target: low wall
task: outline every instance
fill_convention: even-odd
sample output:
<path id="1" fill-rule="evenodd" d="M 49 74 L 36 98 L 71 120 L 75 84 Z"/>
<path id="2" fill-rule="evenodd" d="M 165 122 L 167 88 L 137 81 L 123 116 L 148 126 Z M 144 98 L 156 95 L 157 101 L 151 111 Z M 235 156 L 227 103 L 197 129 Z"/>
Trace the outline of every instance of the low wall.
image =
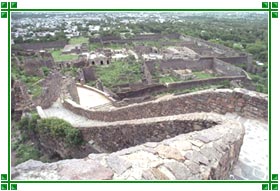
<path id="1" fill-rule="evenodd" d="M 176 70 L 181 69 L 189 69 L 193 71 L 200 71 L 210 69 L 212 69 L 213 65 L 213 58 L 211 57 L 205 57 L 197 60 L 193 60 L 177 59 L 159 60 L 152 61 L 148 61 L 146 62 L 147 68 L 150 72 L 151 73 L 153 73 L 155 69 L 154 69 L 156 64 L 158 64 L 161 70 L 168 69 L 172 69 Z"/>
<path id="2" fill-rule="evenodd" d="M 243 80 L 247 78 L 244 76 L 227 76 L 225 77 L 218 77 L 206 79 L 191 80 L 187 81 L 181 82 L 168 83 L 168 85 L 162 84 L 152 84 L 140 89 L 127 91 L 125 92 L 120 92 L 116 94 L 122 99 L 127 98 L 139 97 L 169 91 L 178 90 L 204 86 L 209 85 L 214 85 L 223 83 L 224 81 Z"/>
<path id="3" fill-rule="evenodd" d="M 183 82 L 179 82 L 169 83 L 167 86 L 168 91 L 172 90 L 185 89 L 189 89 L 193 88 L 198 87 L 209 85 L 221 84 L 221 83 L 225 81 L 242 80 L 246 79 L 246 77 L 244 76 L 228 76 L 224 77 L 218 77 L 206 79 L 194 80 Z"/>
<path id="4" fill-rule="evenodd" d="M 116 94 L 122 99 L 126 98 L 141 97 L 146 95 L 150 95 L 154 93 L 158 93 L 162 92 L 167 91 L 167 89 L 166 85 L 162 84 L 150 84 L 152 85 L 147 85 L 146 87 L 136 90 L 132 90 L 125 92 L 120 92 Z"/>
<path id="5" fill-rule="evenodd" d="M 236 113 L 242 116 L 250 118 L 255 118 L 263 120 L 267 120 L 268 114 L 268 100 L 267 95 L 243 89 L 237 88 L 233 90 L 226 89 L 208 90 L 198 92 L 175 96 L 169 98 L 147 102 L 140 104 L 131 105 L 126 107 L 112 109 L 109 111 L 95 111 L 84 108 L 70 100 L 65 100 L 63 103 L 64 107 L 73 112 L 79 115 L 81 115 L 90 119 L 104 121 L 118 121 L 163 116 L 187 113 L 200 112 L 214 112 L 222 114 L 228 113 Z"/>

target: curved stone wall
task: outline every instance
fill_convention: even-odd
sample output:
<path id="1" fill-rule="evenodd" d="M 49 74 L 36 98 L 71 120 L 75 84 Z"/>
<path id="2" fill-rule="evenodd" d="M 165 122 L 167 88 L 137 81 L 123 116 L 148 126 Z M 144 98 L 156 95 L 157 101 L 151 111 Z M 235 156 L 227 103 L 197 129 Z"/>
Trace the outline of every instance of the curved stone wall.
<path id="1" fill-rule="evenodd" d="M 203 113 L 194 113 L 190 114 L 184 114 L 172 116 L 167 116 L 151 118 L 132 120 L 117 122 L 109 122 L 102 125 L 98 125 L 87 127 L 78 127 L 82 133 L 84 141 L 90 142 L 95 151 L 100 152 L 114 152 L 126 148 L 142 144 L 146 142 L 159 142 L 165 139 L 177 136 L 177 135 L 205 129 L 210 128 L 221 123 L 219 117 L 215 120 L 215 115 Z"/>
<path id="2" fill-rule="evenodd" d="M 100 154 L 91 154 L 87 157 L 83 159 L 77 159 L 65 160 L 53 163 L 45 163 L 31 160 L 21 164 L 12 169 L 12 179 L 35 180 L 78 180 L 82 179 L 91 180 L 106 180 L 110 179 L 131 180 L 139 180 L 143 179 L 148 180 L 163 180 L 220 179 L 227 179 L 230 171 L 233 165 L 237 160 L 244 135 L 244 129 L 239 122 L 227 119 L 220 115 L 208 113 L 209 114 L 186 114 L 184 117 L 189 119 L 186 121 L 196 121 L 215 122 L 215 124 L 210 128 L 179 135 L 159 142 L 149 142 L 133 147 L 109 154 L 108 153 Z M 115 138 L 124 139 L 125 136 Z M 142 129 L 137 130 L 141 133 Z"/>
<path id="3" fill-rule="evenodd" d="M 117 121 L 137 119 L 148 118 L 162 116 L 174 115 L 197 112 L 214 112 L 222 114 L 229 113 L 236 113 L 241 116 L 249 118 L 254 118 L 263 120 L 267 120 L 268 114 L 268 100 L 267 95 L 238 88 L 233 90 L 227 89 L 208 90 L 191 93 L 182 95 L 172 96 L 168 98 L 137 104 L 119 108 L 115 108 L 108 111 L 97 111 L 86 109 L 70 100 L 65 100 L 63 104 L 65 108 L 66 108 L 77 114 L 94 120 L 107 121 Z"/>

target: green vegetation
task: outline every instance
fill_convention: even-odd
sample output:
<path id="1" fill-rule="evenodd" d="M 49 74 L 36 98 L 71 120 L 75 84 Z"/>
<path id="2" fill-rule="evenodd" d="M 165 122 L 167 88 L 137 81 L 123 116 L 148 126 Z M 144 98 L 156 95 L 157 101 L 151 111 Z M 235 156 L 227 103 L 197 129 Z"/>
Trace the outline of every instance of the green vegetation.
<path id="1" fill-rule="evenodd" d="M 90 43 L 89 46 L 89 50 L 92 51 L 93 51 L 99 48 L 103 48 L 103 45 L 100 43 Z"/>
<path id="2" fill-rule="evenodd" d="M 60 140 L 66 144 L 67 146 L 71 146 L 80 145 L 82 142 L 82 137 L 80 132 L 77 128 L 71 127 L 73 126 L 69 123 L 61 119 L 55 118 L 39 119 L 39 116 L 36 114 L 32 114 L 34 115 L 24 117 L 16 124 L 17 128 L 21 131 L 25 138 L 26 137 L 38 139 L 35 137 L 45 136 L 49 136 L 55 140 Z"/>
<path id="3" fill-rule="evenodd" d="M 107 44 L 109 45 L 105 45 L 104 48 L 117 49 L 121 49 L 125 47 L 124 45 L 120 44 Z"/>
<path id="4" fill-rule="evenodd" d="M 12 150 L 16 152 L 15 159 L 16 157 L 15 163 L 18 164 L 26 161 L 30 159 L 39 160 L 42 155 L 39 150 L 33 142 L 32 144 L 31 137 L 35 136 L 34 132 L 36 128 L 39 117 L 37 114 L 32 114 L 28 117 L 24 117 L 17 123 L 16 124 L 16 128 L 22 132 L 20 137 L 15 141 L 12 141 L 11 146 Z"/>
<path id="5" fill-rule="evenodd" d="M 156 79 L 159 79 L 159 83 L 170 83 L 182 81 L 183 80 L 179 80 L 181 79 L 175 77 L 171 75 L 167 75 L 163 76 L 160 76 Z"/>
<path id="6" fill-rule="evenodd" d="M 156 94 L 157 97 L 160 97 L 167 94 L 182 94 L 194 92 L 208 89 L 212 88 L 212 89 L 229 88 L 230 88 L 230 81 L 226 80 L 218 84 L 214 85 L 206 85 L 192 88 L 184 89 L 174 90 L 166 92 L 160 93 L 161 94 Z"/>
<path id="7" fill-rule="evenodd" d="M 47 162 L 51 160 L 54 160 L 53 156 L 48 156 L 41 153 L 39 148 L 40 142 L 38 141 L 41 136 L 47 136 L 52 139 L 63 142 L 67 147 L 80 146 L 83 142 L 82 137 L 80 131 L 76 128 L 72 127 L 69 123 L 61 119 L 55 118 L 40 119 L 38 115 L 34 113 L 32 113 L 27 116 L 22 117 L 20 121 L 16 123 L 16 130 L 19 130 L 21 135 L 16 141 L 12 141 L 12 145 L 11 146 L 12 150 L 16 153 L 15 157 L 16 159 L 15 163 L 18 164 L 26 161 L 30 159 L 39 160 Z"/>
<path id="8" fill-rule="evenodd" d="M 215 77 L 215 75 L 210 73 L 207 73 L 202 71 L 200 72 L 193 72 L 193 73 L 197 78 L 198 79 L 203 79 Z"/>
<path id="9" fill-rule="evenodd" d="M 116 62 L 112 62 L 110 65 L 104 66 L 96 66 L 96 73 L 97 75 L 101 80 L 104 86 L 109 87 L 111 87 L 120 84 L 129 83 L 133 83 L 141 80 L 141 66 L 139 63 L 131 61 L 126 62 L 118 61 L 114 61 Z"/>
<path id="10" fill-rule="evenodd" d="M 42 88 L 39 82 L 42 78 L 37 76 L 34 76 L 26 75 L 24 71 L 18 67 L 15 63 L 12 63 L 12 76 L 14 79 L 18 79 L 24 83 L 25 83 L 28 89 L 33 97 L 37 97 L 41 95 L 42 91 Z M 47 71 L 46 68 L 44 74 L 46 74 L 50 71 Z M 44 69 L 43 70 L 44 72 Z"/>
<path id="11" fill-rule="evenodd" d="M 78 44 L 87 43 L 88 44 L 89 43 L 89 39 L 85 37 L 81 37 L 83 36 L 79 37 L 72 38 L 69 40 L 69 44 Z"/>
<path id="12" fill-rule="evenodd" d="M 16 164 L 19 164 L 26 161 L 30 159 L 36 160 L 40 160 L 40 158 L 42 155 L 40 152 L 34 145 L 30 144 L 19 144 L 18 148 L 15 149 L 16 153 Z"/>
<path id="13" fill-rule="evenodd" d="M 39 135 L 40 134 L 49 135 L 55 139 L 59 139 L 66 143 L 68 146 L 75 145 L 80 145 L 82 142 L 82 137 L 80 132 L 77 128 L 71 127 L 73 126 L 69 123 L 61 119 L 55 118 L 48 118 L 46 119 L 42 119 L 38 121 L 38 126 L 37 126 Z"/>
<path id="14" fill-rule="evenodd" d="M 263 75 L 257 74 L 259 75 L 257 75 L 249 73 L 249 75 L 252 80 L 253 84 L 256 88 L 256 91 L 264 93 L 266 93 L 267 95 L 268 91 L 268 81 L 266 75 L 264 78 L 264 74 L 266 73 L 265 71 Z"/>
<path id="15" fill-rule="evenodd" d="M 184 81 L 179 78 L 169 74 L 165 75 L 162 75 L 158 72 L 157 71 L 154 75 L 153 74 L 154 78 L 159 80 L 159 83 L 170 83 Z M 215 75 L 213 74 L 207 73 L 202 71 L 200 72 L 193 72 L 193 73 L 197 78 L 195 79 L 203 79 L 215 77 Z"/>
<path id="16" fill-rule="evenodd" d="M 69 75 L 73 77 L 77 77 L 79 68 L 74 67 L 70 67 L 68 68 L 67 66 L 65 69 L 64 67 L 61 71 L 62 74 L 65 75 Z"/>
<path id="17" fill-rule="evenodd" d="M 50 69 L 49 68 L 44 66 L 43 68 L 42 66 L 42 70 L 44 74 L 44 76 L 48 76 L 49 72 L 50 74 Z"/>
<path id="18" fill-rule="evenodd" d="M 62 54 L 61 50 L 52 50 L 51 53 L 53 57 L 55 62 L 66 61 L 70 61 L 78 59 L 78 55 L 74 54 Z"/>

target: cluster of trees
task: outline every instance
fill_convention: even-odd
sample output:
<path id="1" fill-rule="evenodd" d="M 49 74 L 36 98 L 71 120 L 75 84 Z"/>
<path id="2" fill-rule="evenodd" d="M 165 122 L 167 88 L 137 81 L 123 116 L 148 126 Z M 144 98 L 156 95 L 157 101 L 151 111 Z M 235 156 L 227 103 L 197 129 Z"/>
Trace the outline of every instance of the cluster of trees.
<path id="1" fill-rule="evenodd" d="M 64 32 L 62 31 L 58 32 L 56 32 L 54 36 L 50 35 L 51 34 L 46 34 L 46 36 L 33 38 L 27 39 L 24 40 L 22 36 L 16 37 L 14 37 L 14 41 L 16 44 L 25 43 L 43 42 L 60 41 L 68 41 L 69 39 L 68 40 Z M 26 37 L 31 37 L 27 35 Z"/>
<path id="2" fill-rule="evenodd" d="M 128 28 L 132 29 L 132 32 L 135 34 L 146 32 L 155 33 L 175 33 L 184 34 L 200 38 L 209 41 L 222 44 L 229 47 L 239 50 L 251 53 L 253 54 L 255 59 L 263 62 L 267 62 L 267 20 L 265 16 L 256 17 L 253 21 L 251 19 L 241 18 L 220 18 L 208 17 L 190 16 L 181 21 L 169 21 L 161 23 L 152 21 L 145 23 L 132 24 L 128 24 Z"/>

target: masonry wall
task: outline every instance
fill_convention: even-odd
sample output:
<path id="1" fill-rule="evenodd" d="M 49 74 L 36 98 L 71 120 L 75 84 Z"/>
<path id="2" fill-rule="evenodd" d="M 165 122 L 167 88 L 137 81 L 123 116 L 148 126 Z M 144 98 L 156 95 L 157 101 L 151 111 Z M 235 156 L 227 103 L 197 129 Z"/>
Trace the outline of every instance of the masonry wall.
<path id="1" fill-rule="evenodd" d="M 167 117 L 170 123 L 173 119 L 176 123 L 180 120 L 183 124 L 178 124 L 181 128 L 176 126 L 175 129 L 180 131 L 187 128 L 183 125 L 191 123 L 197 123 L 198 127 L 204 127 L 211 126 L 201 130 L 179 135 L 172 138 L 168 138 L 160 142 L 146 142 L 143 144 L 121 150 L 113 153 L 91 154 L 85 158 L 81 159 L 64 160 L 53 163 L 43 163 L 38 161 L 30 160 L 13 168 L 11 175 L 13 179 L 33 180 L 31 179 L 62 180 L 106 180 L 110 179 L 121 180 L 199 180 L 228 179 L 233 166 L 237 161 L 245 132 L 243 127 L 239 122 L 225 118 L 219 115 L 211 113 L 195 113 L 178 116 Z M 123 126 L 124 130 L 129 130 L 121 133 L 121 129 L 113 129 L 117 134 L 123 137 L 111 136 L 109 140 L 104 142 L 107 145 L 111 140 L 116 142 L 125 141 L 130 141 L 128 133 L 132 133 L 131 139 L 136 139 L 143 134 L 145 130 L 150 131 L 149 128 L 139 128 L 138 135 L 134 137 L 134 126 L 129 127 L 127 122 L 127 128 Z M 165 121 L 165 118 L 160 121 L 151 121 L 146 123 L 152 125 L 165 132 L 168 126 L 159 127 L 159 123 Z M 91 133 L 88 129 L 82 129 L 90 139 L 91 135 L 96 137 L 95 131 Z M 91 143 L 94 148 L 96 143 L 92 140 Z M 54 144 L 55 149 L 60 145 Z M 218 124 L 210 126 L 212 122 Z M 137 125 L 138 120 L 133 122 Z M 75 149 L 70 146 L 68 149 Z M 151 133 L 147 135 L 151 138 Z M 81 152 L 82 148 L 76 152 Z M 153 130 L 154 135 L 157 135 Z M 171 131 L 170 134 L 175 134 Z"/>
<path id="2" fill-rule="evenodd" d="M 228 63 L 223 61 L 224 60 L 220 60 L 215 58 L 213 60 L 213 67 L 214 71 L 218 73 L 219 74 L 226 76 L 239 76 L 243 75 L 243 70 L 240 68 Z"/>
<path id="3" fill-rule="evenodd" d="M 197 38 L 190 36 L 184 36 L 184 38 L 185 40 L 194 42 L 202 44 L 207 47 L 208 46 L 213 47 L 217 49 L 222 50 L 227 52 L 227 54 L 232 55 L 236 55 L 237 53 L 236 51 L 228 47 L 224 46 L 220 44 L 210 43 L 212 42 L 207 41 Z"/>
<path id="4" fill-rule="evenodd" d="M 242 56 L 238 57 L 219 57 L 218 59 L 223 61 L 226 62 L 230 63 L 231 64 L 240 64 L 244 63 L 247 64 L 251 64 L 248 62 L 252 62 L 252 60 L 249 60 L 251 59 L 247 57 L 249 56 Z"/>
<path id="5" fill-rule="evenodd" d="M 244 80 L 247 78 L 244 76 L 227 76 L 223 77 L 219 77 L 204 79 L 192 80 L 180 82 L 168 83 L 168 85 L 164 84 L 155 84 L 149 85 L 145 87 L 134 90 L 127 91 L 125 92 L 120 92 L 116 94 L 122 99 L 127 98 L 139 97 L 153 94 L 157 94 L 163 92 L 171 91 L 176 90 L 182 90 L 190 88 L 200 87 L 203 86 L 220 84 L 224 82 L 225 81 Z"/>
<path id="6" fill-rule="evenodd" d="M 58 98 L 60 96 L 62 83 L 62 75 L 59 73 L 50 73 L 41 83 L 42 91 L 40 96 L 36 98 L 33 98 L 35 105 L 39 105 L 43 108 L 47 108 L 51 106 L 53 102 L 55 102 Z"/>
<path id="7" fill-rule="evenodd" d="M 218 77 L 206 79 L 193 80 L 182 82 L 176 82 L 168 84 L 167 89 L 168 91 L 173 90 L 187 89 L 191 89 L 197 87 L 220 84 L 226 81 L 241 80 L 243 80 L 247 77 L 243 76 L 227 76 L 225 77 Z"/>
<path id="8" fill-rule="evenodd" d="M 142 66 L 145 79 L 148 84 L 152 84 L 153 82 L 152 75 L 149 70 L 148 65 L 147 67 L 146 63 L 142 63 L 144 64 Z"/>
<path id="9" fill-rule="evenodd" d="M 233 90 L 226 89 L 208 90 L 177 96 L 158 101 L 158 100 L 143 103 L 120 108 L 113 109 L 109 111 L 94 111 L 86 109 L 76 104 L 70 100 L 65 100 L 63 104 L 65 108 L 66 108 L 79 115 L 85 116 L 90 119 L 104 121 L 118 121 L 154 117 L 197 112 L 214 112 L 222 114 L 228 113 L 236 113 L 244 117 L 261 119 L 263 120 L 267 120 L 268 114 L 268 104 L 267 95 L 238 88 Z"/>
<path id="10" fill-rule="evenodd" d="M 67 43 L 67 41 L 55 41 L 53 42 L 36 43 L 26 43 L 18 44 L 19 47 L 25 50 L 29 49 L 38 51 L 39 50 L 53 48 L 63 48 Z"/>
<path id="11" fill-rule="evenodd" d="M 84 141 L 88 141 L 93 140 L 94 142 L 92 147 L 100 152 L 114 152 L 126 148 L 137 145 L 142 144 L 146 142 L 158 142 L 163 140 L 167 138 L 174 137 L 178 135 L 209 128 L 213 126 L 217 125 L 217 122 L 210 120 L 207 121 L 202 118 L 193 120 L 189 117 L 182 115 L 167 117 L 150 118 L 150 119 L 135 120 L 124 122 L 119 122 L 109 123 L 105 125 L 100 126 L 86 127 L 80 127 L 79 129 L 82 133 Z"/>
<path id="12" fill-rule="evenodd" d="M 53 72 L 55 73 L 50 73 L 44 80 L 40 82 L 42 88 L 40 96 L 33 98 L 33 101 L 36 106 L 41 106 L 43 109 L 48 108 L 60 97 L 64 99 L 69 99 L 73 100 L 78 103 L 79 103 L 79 98 L 75 82 L 73 79 L 67 78 L 64 79 L 62 75 L 57 72 Z"/>
<path id="13" fill-rule="evenodd" d="M 160 62 L 159 63 L 161 69 L 189 69 L 193 71 L 200 71 L 208 69 L 211 69 L 213 65 L 213 58 L 201 58 L 198 60 L 190 60 L 178 59 L 164 60 Z"/>
<path id="14" fill-rule="evenodd" d="M 151 94 L 163 92 L 168 90 L 167 89 L 166 85 L 162 84 L 150 84 L 152 85 L 147 85 L 146 87 L 135 90 L 131 90 L 129 91 L 116 93 L 119 97 L 121 99 L 127 98 L 140 97 L 147 95 L 151 95 Z"/>

